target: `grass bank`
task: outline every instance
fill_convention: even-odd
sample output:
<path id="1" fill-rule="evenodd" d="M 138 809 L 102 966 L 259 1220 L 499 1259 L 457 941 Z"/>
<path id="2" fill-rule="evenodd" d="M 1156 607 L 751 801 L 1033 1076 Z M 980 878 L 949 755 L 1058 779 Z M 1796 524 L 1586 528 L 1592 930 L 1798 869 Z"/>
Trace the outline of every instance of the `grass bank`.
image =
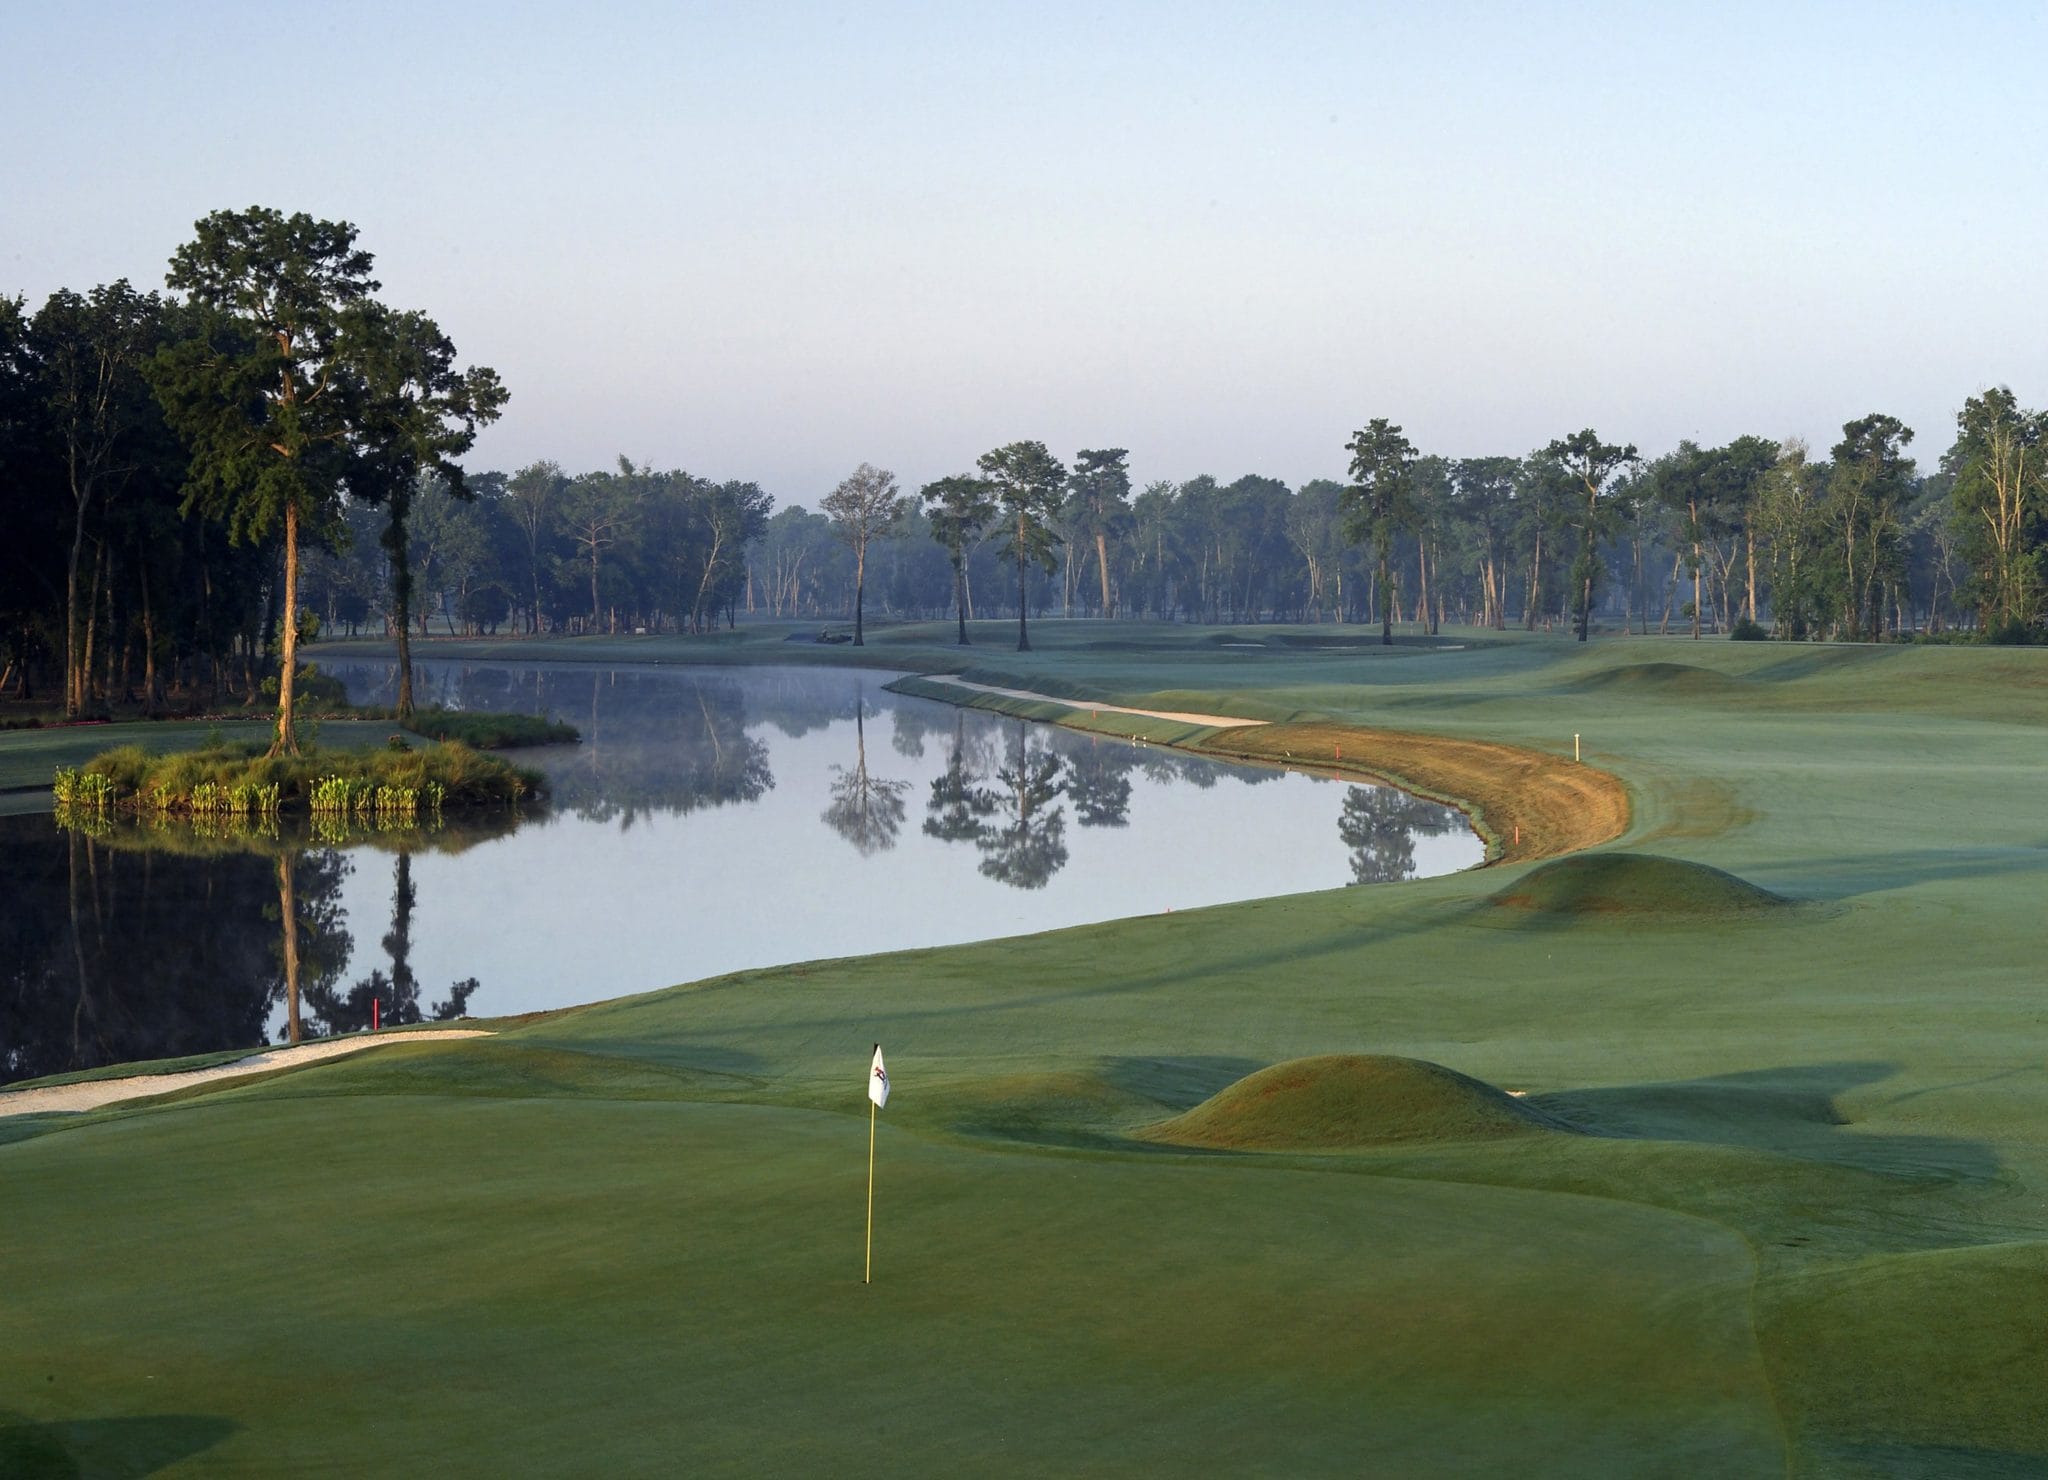
<path id="1" fill-rule="evenodd" d="M 1074 699 L 1514 749 L 1614 776 L 1630 803 L 1619 836 L 1571 859 L 1248 903 L 938 950 L 764 969 L 550 1015 L 471 1043 L 389 1050 L 179 1102 L 0 1129 L 9 1279 L 0 1295 L 0 1441 L 94 1469 L 405 1471 L 426 1454 L 451 1474 L 713 1472 L 1821 1476 L 2029 1475 L 2048 1469 L 2048 1039 L 2039 912 L 2048 884 L 2048 654 L 2007 649 L 1849 648 L 1643 640 L 1575 644 L 1461 633 L 1381 651 L 1334 629 L 1191 629 L 1077 622 L 1034 627 L 1035 653 L 952 649 L 944 626 L 876 630 L 858 655 L 742 630 L 718 661 L 859 661 Z M 861 1285 L 868 1047 L 880 1039 L 896 1086 L 879 1128 L 875 1285 Z M 687 661 L 688 641 L 551 648 L 604 661 Z"/>

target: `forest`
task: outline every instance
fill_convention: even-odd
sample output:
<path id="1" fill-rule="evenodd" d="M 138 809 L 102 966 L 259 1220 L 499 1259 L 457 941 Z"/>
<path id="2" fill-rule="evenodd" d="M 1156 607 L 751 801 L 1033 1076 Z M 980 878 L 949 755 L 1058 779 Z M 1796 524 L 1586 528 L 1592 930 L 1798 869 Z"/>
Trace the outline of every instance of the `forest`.
<path id="1" fill-rule="evenodd" d="M 864 463 L 836 488 L 780 505 L 755 482 L 633 464 L 572 472 L 551 461 L 465 475 L 447 456 L 357 457 L 310 529 L 297 573 L 298 638 L 392 632 L 403 618 L 418 634 L 704 632 L 754 617 L 820 622 L 943 618 L 1045 617 L 1136 618 L 1200 623 L 1369 622 L 1432 633 L 1447 625 L 1810 640 L 2041 641 L 2048 498 L 2042 470 L 2048 418 L 1996 387 L 1964 401 L 1948 449 L 1926 467 L 1910 455 L 1915 431 L 1881 412 L 1850 421 L 1826 451 L 1755 435 L 1648 456 L 1584 430 L 1522 455 L 1454 457 L 1418 451 L 1385 419 L 1331 444 L 1334 476 L 1294 486 L 1261 474 L 1131 484 L 1126 449 L 1081 449 L 1068 465 L 1038 442 L 1016 442 L 910 494 L 887 471 Z M 0 549 L 0 698 L 86 716 L 120 706 L 160 712 L 275 691 L 287 588 L 284 532 L 208 505 L 204 434 L 178 412 L 179 366 L 220 329 L 193 300 L 118 283 L 29 304 L 0 297 L 0 478 L 11 536 Z M 492 418 L 504 396 L 493 380 L 467 408 L 470 424 Z"/>

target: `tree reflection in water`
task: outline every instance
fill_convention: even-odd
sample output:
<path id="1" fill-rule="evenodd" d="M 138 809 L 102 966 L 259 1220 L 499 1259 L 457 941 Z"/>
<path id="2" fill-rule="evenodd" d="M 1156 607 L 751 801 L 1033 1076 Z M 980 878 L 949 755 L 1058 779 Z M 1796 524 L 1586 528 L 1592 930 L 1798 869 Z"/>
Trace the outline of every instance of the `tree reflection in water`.
<path id="1" fill-rule="evenodd" d="M 412 917 L 417 898 L 411 876 L 412 853 L 400 850 L 393 859 L 394 886 L 392 924 L 380 941 L 389 959 L 389 971 L 377 966 L 342 992 L 333 985 L 338 972 L 310 986 L 304 994 L 325 1032 L 333 1034 L 364 1030 L 375 1024 L 394 1027 L 459 1018 L 466 1013 L 468 1000 L 480 986 L 475 975 L 451 984 L 449 996 L 422 1010 L 419 984 L 410 964 L 412 944 Z"/>
<path id="2" fill-rule="evenodd" d="M 409 1003 L 387 985 L 408 951 L 413 896 L 409 853 L 416 849 L 457 850 L 517 826 L 517 813 L 433 833 L 386 834 L 368 840 L 317 838 L 301 825 L 272 831 L 144 825 L 101 819 L 88 828 L 59 828 L 47 815 L 0 819 L 0 946 L 0 1083 L 117 1063 L 188 1055 L 261 1044 L 277 1017 L 284 1040 L 369 1026 L 370 996 L 381 995 L 385 1022 L 419 1021 L 416 985 Z M 379 848 L 396 850 L 403 901 L 384 944 L 395 951 L 392 975 L 377 971 L 345 993 L 337 988 L 354 948 L 340 899 L 343 881 Z M 453 1016 L 476 988 L 473 978 L 432 1010 Z"/>
<path id="3" fill-rule="evenodd" d="M 892 729 L 892 746 L 897 754 L 909 759 L 921 759 L 925 752 L 925 738 L 940 732 L 944 727 L 936 706 L 898 704 L 891 709 Z"/>
<path id="4" fill-rule="evenodd" d="M 995 775 L 993 813 L 974 841 L 983 856 L 978 869 L 983 875 L 1020 889 L 1042 888 L 1067 862 L 1064 807 L 1053 805 L 1065 792 L 1064 763 L 1043 732 L 1021 720 L 1016 720 Z"/>
<path id="5" fill-rule="evenodd" d="M 45 815 L 0 819 L 0 940 L 0 1083 L 130 1060 L 182 1055 L 264 1040 L 268 1018 L 282 991 L 275 927 L 265 925 L 266 910 L 277 909 L 278 886 L 272 861 L 251 855 L 209 864 L 115 849 L 90 837 L 59 832 Z"/>
<path id="6" fill-rule="evenodd" d="M 907 781 L 884 779 L 873 775 L 868 768 L 864 728 L 865 699 L 855 697 L 856 761 L 853 768 L 832 765 L 834 778 L 822 820 L 865 857 L 893 848 L 905 818 Z"/>
<path id="7" fill-rule="evenodd" d="M 1132 792 L 1131 772 L 1139 766 L 1139 753 L 1121 743 L 1105 744 L 1096 736 L 1090 735 L 1086 744 L 1072 751 L 1068 757 L 1067 793 L 1074 803 L 1076 819 L 1083 827 L 1126 827 Z"/>
<path id="8" fill-rule="evenodd" d="M 966 710 L 957 708 L 954 713 L 954 731 L 946 768 L 931 781 L 922 831 L 926 835 L 945 842 L 970 842 L 978 837 L 996 802 L 978 783 L 986 772 L 986 757 L 966 737 Z"/>
<path id="9" fill-rule="evenodd" d="M 999 757 L 966 739 L 964 714 L 958 718 L 947 767 L 931 782 L 923 830 L 926 835 L 948 842 L 971 842 L 981 855 L 979 873 L 1022 890 L 1042 888 L 1067 862 L 1064 807 L 1053 805 L 1067 790 L 1067 764 L 1054 747 L 1052 733 L 1020 719 L 1013 722 Z"/>
<path id="10" fill-rule="evenodd" d="M 766 744 L 748 732 L 749 716 L 744 692 L 738 685 L 716 676 L 658 676 L 615 673 L 552 675 L 551 711 L 572 718 L 583 731 L 581 744 L 548 770 L 553 804 L 589 821 L 618 821 L 623 829 L 642 817 L 688 814 L 706 808 L 756 801 L 775 786 Z"/>
<path id="11" fill-rule="evenodd" d="M 1339 836 L 1349 850 L 1353 884 L 1396 882 L 1415 875 L 1415 841 L 1418 836 L 1440 837 L 1464 825 L 1462 816 L 1454 809 L 1387 787 L 1353 787 L 1347 789 L 1338 824 Z"/>

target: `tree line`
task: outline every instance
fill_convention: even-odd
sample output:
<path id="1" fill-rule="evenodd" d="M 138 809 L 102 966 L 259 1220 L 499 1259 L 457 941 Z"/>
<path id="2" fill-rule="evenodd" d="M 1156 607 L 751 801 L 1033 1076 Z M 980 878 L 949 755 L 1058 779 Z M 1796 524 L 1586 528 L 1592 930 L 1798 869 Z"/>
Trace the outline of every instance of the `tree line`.
<path id="1" fill-rule="evenodd" d="M 797 505 L 776 511 L 749 552 L 745 610 L 779 617 L 854 618 L 858 641 L 868 591 L 889 618 L 960 617 L 1017 618 L 1023 647 L 1026 615 L 1122 617 L 1223 624 L 1271 621 L 1376 623 L 1387 640 L 1397 622 L 1434 634 L 1445 624 L 1590 630 L 1846 640 L 1937 638 L 2041 641 L 2048 612 L 2048 413 L 2027 410 L 2002 386 L 1966 400 L 1953 443 L 1930 472 L 1907 456 L 1913 430 L 1882 412 L 1848 422 L 1824 459 L 1801 443 L 1749 435 L 1709 448 L 1688 441 L 1654 459 L 1584 429 L 1527 454 L 1456 458 L 1419 452 L 1392 422 L 1376 418 L 1349 439 L 1349 477 L 1290 485 L 1265 475 L 1154 482 L 1133 493 L 1124 449 L 1082 449 L 1069 469 L 1036 441 L 995 449 L 966 471 L 903 495 L 889 472 L 864 465 L 813 512 Z"/>
<path id="2" fill-rule="evenodd" d="M 510 472 L 467 473 L 459 460 L 507 398 L 490 369 L 457 369 L 454 347 L 426 315 L 385 306 L 352 226 L 256 208 L 207 216 L 172 257 L 163 294 L 119 282 L 82 293 L 59 289 L 39 308 L 0 296 L 0 474 L 10 538 L 0 542 L 0 696 L 59 703 L 73 717 L 132 703 L 150 712 L 276 694 L 286 749 L 302 636 L 376 626 L 404 648 L 417 632 L 706 631 L 749 615 L 864 624 L 871 605 L 890 618 L 973 617 L 1015 619 L 1020 649 L 1035 615 L 1220 623 L 1341 621 L 1437 632 L 1444 624 L 1855 640 L 1942 636 L 2038 641 L 2048 612 L 2048 419 L 1999 386 L 1965 401 L 1949 449 L 1927 470 L 1908 455 L 1914 431 L 1882 412 L 1849 421 L 1827 453 L 1755 435 L 1651 457 L 1585 429 L 1526 454 L 1456 458 L 1419 451 L 1391 420 L 1373 419 L 1349 438 L 1346 478 L 1199 477 L 1133 487 L 1125 448 L 1083 448 L 1065 462 L 1040 441 L 1012 442 L 913 492 L 866 462 L 811 507 L 775 504 L 758 485 L 633 464 L 571 474 L 547 460 Z"/>
<path id="3" fill-rule="evenodd" d="M 254 696 L 271 671 L 279 705 L 274 752 L 294 751 L 301 556 L 340 535 L 349 503 L 386 510 L 385 543 L 403 552 L 412 490 L 431 476 L 457 496 L 467 492 L 459 458 L 505 403 L 506 390 L 488 367 L 456 368 L 454 346 L 427 315 L 386 305 L 353 226 L 259 207 L 209 214 L 171 257 L 164 295 L 119 282 L 82 294 L 60 289 L 32 316 L 21 299 L 0 299 L 0 482 L 9 492 L 11 538 L 0 566 L 0 687 L 27 697 L 57 669 L 65 714 L 78 717 L 118 695 L 155 710 L 170 693 Z"/>

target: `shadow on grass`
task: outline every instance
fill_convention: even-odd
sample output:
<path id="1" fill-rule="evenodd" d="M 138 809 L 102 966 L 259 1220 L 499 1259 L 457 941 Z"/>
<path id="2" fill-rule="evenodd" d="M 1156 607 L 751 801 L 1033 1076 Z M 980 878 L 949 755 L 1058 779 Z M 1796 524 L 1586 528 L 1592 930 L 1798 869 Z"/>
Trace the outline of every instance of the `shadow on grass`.
<path id="1" fill-rule="evenodd" d="M 1176 1112 L 1190 1109 L 1264 1066 L 1260 1061 L 1229 1056 L 1192 1056 L 1165 1058 L 1112 1057 L 1103 1060 L 1102 1071 L 1106 1081 L 1119 1090 L 1148 1099 Z"/>
<path id="2" fill-rule="evenodd" d="M 174 1414 L 34 1423 L 0 1411 L 0 1475 L 10 1480 L 68 1480 L 88 1476 L 101 1480 L 139 1480 L 206 1451 L 237 1431 L 237 1424 L 214 1415 Z"/>
<path id="3" fill-rule="evenodd" d="M 1926 884 L 2048 872 L 2048 841 L 2028 847 L 1930 848 L 1830 858 L 1808 858 L 1757 869 L 1752 877 L 1758 883 L 1811 898 L 1842 900 Z"/>
<path id="4" fill-rule="evenodd" d="M 1899 1067 L 1890 1062 L 1853 1061 L 1745 1072 L 1687 1081 L 1553 1092 L 1529 1097 L 1529 1103 L 1592 1135 L 1631 1139 L 1681 1141 L 1767 1151 L 1884 1175 L 1981 1182 L 1996 1178 L 2002 1166 L 1990 1145 L 1943 1136 L 1872 1134 L 1858 1131 L 1838 1106 L 1839 1096 L 1890 1077 Z"/>

